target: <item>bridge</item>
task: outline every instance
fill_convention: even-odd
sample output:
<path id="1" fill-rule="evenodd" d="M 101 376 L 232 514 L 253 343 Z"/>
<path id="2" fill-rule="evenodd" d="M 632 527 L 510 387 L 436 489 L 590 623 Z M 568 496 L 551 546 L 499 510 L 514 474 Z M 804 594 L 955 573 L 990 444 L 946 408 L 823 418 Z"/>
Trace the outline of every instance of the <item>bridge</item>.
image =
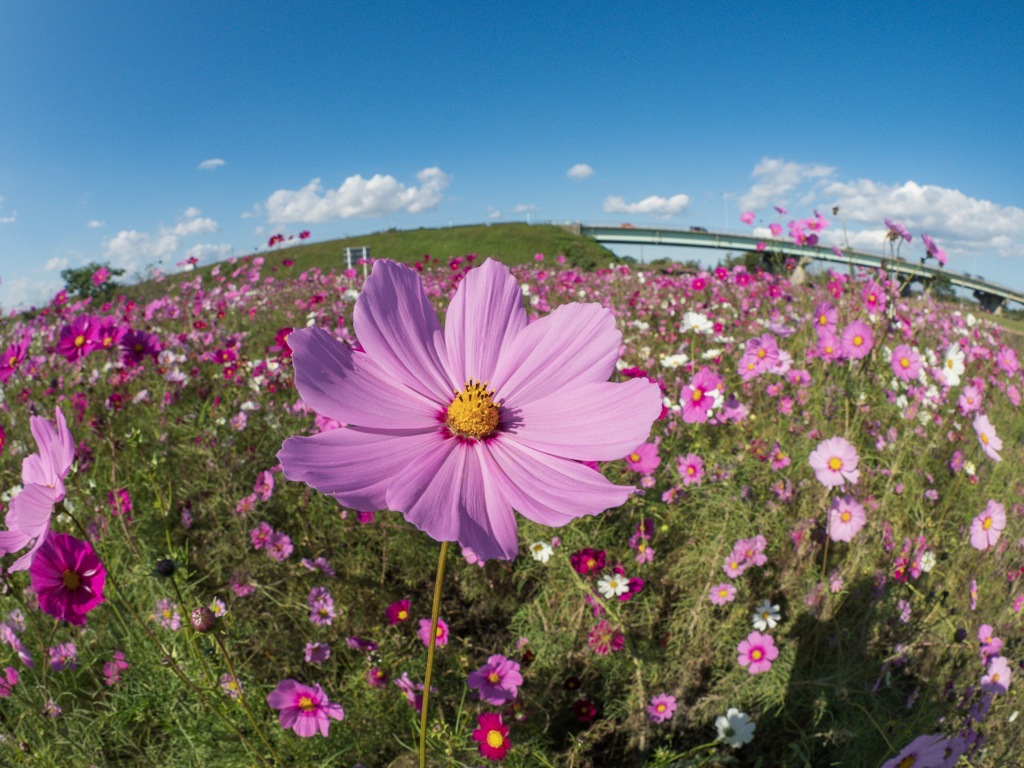
<path id="1" fill-rule="evenodd" d="M 909 282 L 920 282 L 926 291 L 933 281 L 940 278 L 948 279 L 951 284 L 971 291 L 985 310 L 1000 313 L 1005 302 L 1014 301 L 1024 305 L 1024 293 L 975 277 L 901 259 L 846 249 L 837 254 L 831 247 L 802 245 L 785 240 L 722 232 L 707 231 L 701 228 L 679 229 L 658 229 L 642 227 L 577 224 L 569 226 L 573 231 L 603 243 L 610 243 L 708 248 L 744 252 L 758 252 L 758 245 L 763 242 L 766 247 L 763 252 L 788 256 L 797 260 L 797 275 L 802 275 L 804 266 L 815 260 L 871 268 L 883 268 L 898 275 Z"/>

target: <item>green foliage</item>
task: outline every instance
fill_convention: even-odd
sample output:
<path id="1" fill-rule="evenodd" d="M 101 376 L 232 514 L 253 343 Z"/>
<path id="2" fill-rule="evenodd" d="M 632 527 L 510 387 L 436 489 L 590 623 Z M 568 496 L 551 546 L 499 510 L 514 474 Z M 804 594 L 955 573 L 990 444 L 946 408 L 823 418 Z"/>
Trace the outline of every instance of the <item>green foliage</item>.
<path id="1" fill-rule="evenodd" d="M 82 267 L 63 269 L 60 274 L 69 298 L 77 299 L 92 298 L 104 299 L 112 295 L 122 287 L 113 279 L 126 273 L 124 269 L 116 268 L 111 269 L 108 263 L 99 264 L 94 262 Z M 103 276 L 102 280 L 98 279 L 97 275 Z"/>

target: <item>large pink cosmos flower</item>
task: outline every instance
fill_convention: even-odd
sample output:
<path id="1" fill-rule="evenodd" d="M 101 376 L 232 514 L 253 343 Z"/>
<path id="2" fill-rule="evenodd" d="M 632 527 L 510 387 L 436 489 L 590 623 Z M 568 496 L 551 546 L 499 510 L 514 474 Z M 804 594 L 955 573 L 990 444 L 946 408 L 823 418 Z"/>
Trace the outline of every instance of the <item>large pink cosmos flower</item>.
<path id="1" fill-rule="evenodd" d="M 691 382 L 682 388 L 680 397 L 684 423 L 705 423 L 708 419 L 710 413 L 721 404 L 723 397 L 721 392 L 723 381 L 720 376 L 705 366 L 696 374 Z"/>
<path id="2" fill-rule="evenodd" d="M 106 571 L 91 545 L 68 534 L 61 533 L 48 535 L 36 554 L 29 569 L 32 587 L 38 598 L 40 609 L 46 613 L 74 625 L 80 626 L 86 623 L 86 614 L 104 601 L 103 590 L 105 583 Z"/>
<path id="3" fill-rule="evenodd" d="M 864 526 L 866 522 L 866 514 L 863 506 L 855 498 L 845 493 L 842 497 L 833 499 L 828 510 L 828 535 L 834 541 L 850 542 Z"/>
<path id="4" fill-rule="evenodd" d="M 376 264 L 354 308 L 353 325 L 363 351 L 353 351 L 320 328 L 303 329 L 290 334 L 297 390 L 312 410 L 348 425 L 330 432 L 287 439 L 278 455 L 289 480 L 303 481 L 358 512 L 392 508 L 433 538 L 470 547 L 482 559 L 514 559 L 519 547 L 514 509 L 535 522 L 558 527 L 584 514 L 594 515 L 625 502 L 636 488 L 615 485 L 581 462 L 617 460 L 645 442 L 662 406 L 659 386 L 643 378 L 610 384 L 621 339 L 611 312 L 596 304 L 568 304 L 529 324 L 518 283 L 506 267 L 491 259 L 462 280 L 449 306 L 443 330 L 415 270 L 384 259 Z"/>
<path id="5" fill-rule="evenodd" d="M 329 701 L 327 696 L 319 684 L 311 687 L 289 678 L 280 682 L 273 692 L 268 693 L 267 702 L 270 707 L 279 711 L 279 721 L 282 728 L 291 729 L 300 737 L 313 737 L 318 730 L 323 737 L 328 737 L 330 719 L 341 720 L 345 717 L 341 705 Z"/>
<path id="6" fill-rule="evenodd" d="M 756 674 L 770 670 L 772 663 L 779 655 L 779 651 L 771 636 L 753 630 L 745 640 L 741 641 L 737 647 L 738 656 L 737 660 L 740 666 L 746 668 L 751 675 Z"/>
<path id="7" fill-rule="evenodd" d="M 56 411 L 56 425 L 44 418 L 34 416 L 30 418 L 30 428 L 39 450 L 25 458 L 22 463 L 22 490 L 11 500 L 5 520 L 8 530 L 0 532 L 0 556 L 18 551 L 31 543 L 30 550 L 11 565 L 10 570 L 15 571 L 28 568 L 47 535 L 54 505 L 63 499 L 66 491 L 63 480 L 66 476 L 74 459 L 75 445 L 62 412 L 58 407 Z"/>

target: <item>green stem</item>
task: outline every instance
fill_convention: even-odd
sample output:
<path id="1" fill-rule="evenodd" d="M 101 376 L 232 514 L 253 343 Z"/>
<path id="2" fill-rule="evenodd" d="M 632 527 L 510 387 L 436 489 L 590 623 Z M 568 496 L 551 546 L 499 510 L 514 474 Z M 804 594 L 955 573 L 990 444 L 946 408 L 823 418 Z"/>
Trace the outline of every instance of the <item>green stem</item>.
<path id="1" fill-rule="evenodd" d="M 441 589 L 448 546 L 448 542 L 442 542 L 438 563 L 433 600 L 427 662 L 422 700 L 419 748 L 419 768 L 426 768 L 426 736 L 428 712 L 428 705 L 434 654 L 440 605 Z"/>

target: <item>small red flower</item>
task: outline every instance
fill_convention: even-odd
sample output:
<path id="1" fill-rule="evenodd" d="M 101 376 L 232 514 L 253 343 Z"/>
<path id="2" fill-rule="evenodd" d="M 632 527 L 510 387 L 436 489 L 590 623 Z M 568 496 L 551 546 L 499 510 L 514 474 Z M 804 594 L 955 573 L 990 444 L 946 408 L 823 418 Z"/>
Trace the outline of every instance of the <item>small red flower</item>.
<path id="1" fill-rule="evenodd" d="M 498 761 L 503 759 L 510 748 L 511 744 L 507 736 L 510 728 L 502 723 L 501 715 L 493 713 L 483 713 L 478 716 L 478 728 L 472 732 L 472 736 L 478 743 L 480 753 L 490 760 Z"/>
<path id="2" fill-rule="evenodd" d="M 588 723 L 597 717 L 598 711 L 595 705 L 589 699 L 579 699 L 573 705 L 574 716 L 582 723 Z"/>

